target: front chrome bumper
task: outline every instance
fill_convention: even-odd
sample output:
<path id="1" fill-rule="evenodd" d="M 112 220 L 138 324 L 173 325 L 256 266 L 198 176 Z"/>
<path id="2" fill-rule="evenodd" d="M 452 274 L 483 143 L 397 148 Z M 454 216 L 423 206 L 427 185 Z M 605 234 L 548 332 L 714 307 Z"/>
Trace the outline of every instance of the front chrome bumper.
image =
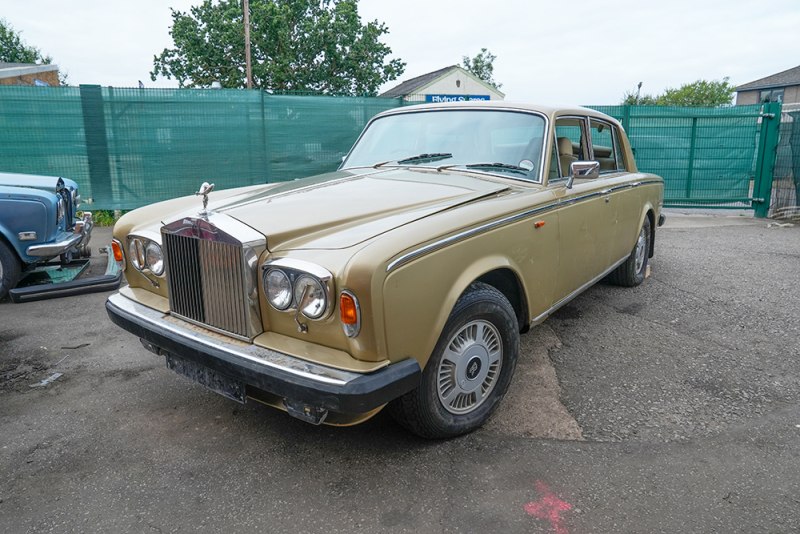
<path id="1" fill-rule="evenodd" d="M 210 369 L 227 377 L 284 398 L 287 402 L 299 402 L 335 412 L 354 414 L 366 413 L 417 387 L 420 381 L 421 373 L 418 362 L 411 358 L 368 374 L 349 372 L 309 362 L 283 353 L 217 334 L 140 304 L 116 292 L 107 299 L 106 308 L 112 322 L 159 349 L 160 353 L 172 354 Z"/>
<path id="2" fill-rule="evenodd" d="M 49 243 L 40 244 L 31 246 L 26 249 L 26 255 L 33 257 L 39 257 L 52 258 L 68 252 L 72 250 L 80 251 L 80 249 L 86 247 L 90 240 L 94 224 L 91 212 L 84 212 L 83 219 L 76 223 L 73 233 L 63 239 Z"/>

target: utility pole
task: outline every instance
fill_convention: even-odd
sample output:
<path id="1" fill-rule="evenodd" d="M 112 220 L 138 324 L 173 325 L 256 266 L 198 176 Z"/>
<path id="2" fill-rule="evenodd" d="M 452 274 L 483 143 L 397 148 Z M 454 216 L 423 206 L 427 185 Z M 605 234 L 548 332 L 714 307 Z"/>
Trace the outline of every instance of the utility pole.
<path id="1" fill-rule="evenodd" d="M 245 39 L 245 49 L 247 89 L 252 89 L 252 76 L 251 57 L 250 34 L 249 9 L 249 0 L 243 0 L 244 8 Z"/>

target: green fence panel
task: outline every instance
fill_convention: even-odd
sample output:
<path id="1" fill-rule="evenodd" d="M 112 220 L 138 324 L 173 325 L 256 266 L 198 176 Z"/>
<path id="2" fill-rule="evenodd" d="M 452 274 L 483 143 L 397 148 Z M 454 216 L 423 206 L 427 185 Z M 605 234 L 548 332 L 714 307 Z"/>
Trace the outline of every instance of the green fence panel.
<path id="1" fill-rule="evenodd" d="M 639 170 L 663 176 L 665 183 L 665 205 L 749 205 L 752 198 L 751 182 L 755 176 L 760 125 L 761 105 L 720 108 L 690 108 L 651 106 L 589 106 L 622 121 L 634 152 Z"/>
<path id="2" fill-rule="evenodd" d="M 60 87 L 0 86 L 0 171 L 63 176 L 76 180 L 91 209 L 129 209 L 195 192 L 203 181 L 214 182 L 220 189 L 269 182 L 284 181 L 335 170 L 367 122 L 375 114 L 404 104 L 403 100 L 366 97 L 275 95 L 259 91 L 200 89 L 124 89 L 94 86 Z M 593 106 L 623 122 L 640 170 L 657 174 L 665 178 L 665 205 L 751 206 L 754 179 L 763 177 L 766 168 L 759 139 L 772 139 L 761 134 L 761 107 L 757 105 L 722 108 L 683 108 L 652 106 Z M 785 147 L 779 154 L 779 163 L 787 160 Z"/>
<path id="3" fill-rule="evenodd" d="M 0 86 L 0 171 L 9 172 L 62 176 L 70 178 L 88 187 L 89 173 L 82 109 L 79 89 L 72 87 L 50 87 Z"/>
<path id="4" fill-rule="evenodd" d="M 261 91 L 199 89 L 143 89 L 90 86 L 60 87 L 0 86 L 0 171 L 63 176 L 77 181 L 89 209 L 131 209 L 166 199 L 192 194 L 205 181 L 214 183 L 220 189 L 293 179 L 335 170 L 368 121 L 376 113 L 402 105 L 399 99 L 271 95 Z"/>

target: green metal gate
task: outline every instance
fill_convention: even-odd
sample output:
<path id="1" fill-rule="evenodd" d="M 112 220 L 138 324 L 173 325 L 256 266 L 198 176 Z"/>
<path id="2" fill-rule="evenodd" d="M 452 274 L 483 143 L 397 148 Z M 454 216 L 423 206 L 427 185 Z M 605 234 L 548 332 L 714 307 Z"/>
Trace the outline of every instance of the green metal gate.
<path id="1" fill-rule="evenodd" d="M 621 121 L 630 140 L 639 170 L 660 175 L 665 179 L 665 206 L 694 208 L 703 207 L 726 209 L 754 209 L 756 217 L 766 217 L 769 208 L 772 175 L 778 138 L 781 103 L 772 103 L 764 105 L 740 106 L 721 108 L 692 108 L 649 106 L 590 106 Z"/>

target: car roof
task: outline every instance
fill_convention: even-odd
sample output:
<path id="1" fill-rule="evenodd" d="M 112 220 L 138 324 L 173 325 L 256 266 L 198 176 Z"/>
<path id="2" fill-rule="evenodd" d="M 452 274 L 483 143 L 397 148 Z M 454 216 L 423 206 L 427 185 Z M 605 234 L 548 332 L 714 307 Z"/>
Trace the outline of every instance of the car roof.
<path id="1" fill-rule="evenodd" d="M 619 123 L 613 118 L 600 112 L 587 108 L 579 106 L 545 105 L 508 101 L 487 101 L 471 101 L 440 103 L 428 103 L 392 109 L 381 113 L 375 117 L 421 111 L 445 110 L 454 109 L 489 109 L 525 111 L 532 111 L 544 114 L 551 118 L 564 115 L 575 115 L 590 116 L 605 119 L 617 124 Z"/>

